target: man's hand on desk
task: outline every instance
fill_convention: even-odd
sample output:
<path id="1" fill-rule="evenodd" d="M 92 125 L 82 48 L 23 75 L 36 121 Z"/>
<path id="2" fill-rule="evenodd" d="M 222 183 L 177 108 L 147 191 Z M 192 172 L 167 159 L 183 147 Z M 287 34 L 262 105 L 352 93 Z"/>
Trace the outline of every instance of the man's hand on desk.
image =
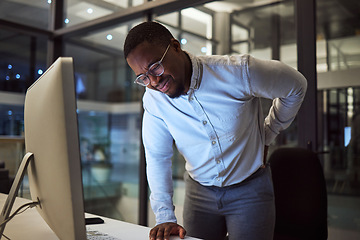
<path id="1" fill-rule="evenodd" d="M 152 229 L 150 230 L 149 237 L 150 240 L 168 240 L 170 239 L 170 235 L 178 235 L 183 240 L 186 234 L 186 230 L 181 226 L 175 223 L 171 222 L 166 222 L 168 223 L 163 223 L 156 226 Z"/>

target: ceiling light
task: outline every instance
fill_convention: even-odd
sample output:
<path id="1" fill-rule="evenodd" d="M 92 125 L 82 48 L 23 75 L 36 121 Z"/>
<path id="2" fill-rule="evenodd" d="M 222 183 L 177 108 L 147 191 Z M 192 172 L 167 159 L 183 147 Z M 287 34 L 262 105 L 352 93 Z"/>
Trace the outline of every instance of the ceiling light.
<path id="1" fill-rule="evenodd" d="M 16 79 L 20 79 L 21 75 L 20 77 L 20 74 L 16 74 L 15 78 L 16 76 Z"/>
<path id="2" fill-rule="evenodd" d="M 8 66 L 9 71 L 11 68 L 12 70 L 12 65 L 10 63 Z"/>
<path id="3" fill-rule="evenodd" d="M 182 39 L 181 40 L 181 44 L 185 45 L 187 42 L 188 41 L 184 38 Z"/>
<path id="4" fill-rule="evenodd" d="M 108 41 L 109 39 L 109 41 L 113 39 L 113 36 L 110 34 L 109 33 L 106 37 Z"/>
<path id="5" fill-rule="evenodd" d="M 64 21 L 66 25 L 67 24 L 70 22 L 68 18 L 67 17 Z"/>
<path id="6" fill-rule="evenodd" d="M 67 11 L 68 15 L 65 17 L 68 17 L 73 23 L 73 17 L 80 18 L 84 20 L 91 20 L 105 16 L 110 14 L 114 12 L 113 11 L 106 9 L 90 3 L 88 2 L 96 2 L 94 1 L 90 1 L 80 2 L 79 0 L 79 2 L 75 4 L 68 7 Z"/>

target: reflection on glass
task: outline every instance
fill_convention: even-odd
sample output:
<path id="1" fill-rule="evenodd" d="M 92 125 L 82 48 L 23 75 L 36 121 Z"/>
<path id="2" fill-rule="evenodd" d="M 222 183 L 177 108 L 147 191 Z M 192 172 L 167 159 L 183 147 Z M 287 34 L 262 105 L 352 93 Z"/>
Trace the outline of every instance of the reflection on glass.
<path id="1" fill-rule="evenodd" d="M 194 8 L 188 8 L 181 11 L 182 24 L 182 28 L 185 30 L 210 39 L 212 36 L 212 16 L 204 12 Z"/>
<path id="2" fill-rule="evenodd" d="M 185 33 L 183 33 L 182 36 L 182 42 L 186 43 L 182 45 L 182 49 L 191 53 L 191 54 L 198 55 L 211 55 L 212 53 L 212 42 L 202 38 L 197 37 L 191 34 Z"/>
<path id="3" fill-rule="evenodd" d="M 146 1 L 142 0 L 134 0 L 130 1 L 126 0 L 98 0 L 92 1 L 70 0 L 64 0 L 65 4 L 64 25 L 66 27 L 77 24 L 85 22 L 90 20 L 94 20 L 114 13 L 124 11 L 131 7 L 143 4 Z"/>
<path id="4" fill-rule="evenodd" d="M 234 44 L 232 47 L 233 54 L 240 54 L 249 53 L 249 43 L 245 42 L 246 43 Z"/>
<path id="5" fill-rule="evenodd" d="M 130 23 L 124 24 L 100 31 L 89 34 L 85 36 L 75 37 L 65 43 L 65 51 L 67 56 L 73 57 L 75 66 L 78 96 L 81 99 L 94 100 L 104 102 L 128 102 L 141 100 L 143 88 L 131 83 L 135 77 L 133 72 L 129 67 L 124 58 L 122 50 L 125 37 L 130 28 L 134 25 L 139 23 L 139 21 L 135 21 Z"/>
<path id="6" fill-rule="evenodd" d="M 180 11 L 181 12 L 180 17 L 178 12 L 158 16 L 154 19 L 165 25 L 170 31 L 176 39 L 180 41 L 183 50 L 187 51 L 195 55 L 212 55 L 214 46 L 212 27 L 213 17 L 209 14 L 199 10 L 195 8 L 187 8 Z"/>
<path id="7" fill-rule="evenodd" d="M 23 106 L 4 104 L 0 103 L 0 136 L 23 136 L 24 132 L 24 121 Z"/>
<path id="8" fill-rule="evenodd" d="M 234 53 L 239 54 L 250 54 L 255 57 L 261 59 L 277 59 L 297 69 L 297 53 L 294 17 L 294 1 L 288 1 L 270 6 L 269 5 L 231 14 L 231 48 Z M 284 131 L 280 133 L 271 147 L 270 152 L 281 146 L 296 146 L 298 133 L 297 130 L 297 119 L 295 119 L 291 126 Z M 264 111 L 264 116 L 266 116 L 272 101 L 268 99 L 263 99 L 262 104 Z"/>
<path id="9" fill-rule="evenodd" d="M 318 93 L 323 96 L 321 123 L 324 128 L 323 133 L 320 137 L 324 152 L 323 156 L 325 176 L 328 181 L 328 193 L 344 193 L 352 195 L 356 195 L 360 193 L 360 178 L 359 180 L 360 159 L 358 156 L 360 152 L 359 124 L 360 108 L 360 103 L 353 100 L 360 98 L 360 87 L 353 87 L 348 88 L 325 90 Z"/>
<path id="10" fill-rule="evenodd" d="M 83 169 L 83 178 L 85 205 L 86 212 L 94 213 L 128 222 L 137 223 L 138 194 L 139 190 L 138 181 L 139 177 L 138 172 L 139 165 L 140 133 L 140 113 L 117 113 L 93 111 L 81 111 L 81 109 L 78 114 L 79 124 L 80 149 Z"/>
<path id="11" fill-rule="evenodd" d="M 232 40 L 233 42 L 240 41 L 247 41 L 249 38 L 249 31 L 245 28 L 241 26 L 234 24 L 232 24 L 231 27 L 231 34 Z"/>
<path id="12" fill-rule="evenodd" d="M 127 33 L 132 27 L 141 21 L 137 20 L 110 28 L 69 39 L 65 43 L 65 54 L 74 58 L 75 69 L 76 89 L 79 100 L 78 106 L 86 106 L 84 110 L 79 110 L 79 129 L 83 170 L 83 176 L 85 203 L 85 209 L 89 212 L 134 223 L 138 222 L 139 181 L 140 133 L 140 100 L 145 89 L 133 84 L 134 74 L 124 59 L 122 48 Z"/>
<path id="13" fill-rule="evenodd" d="M 157 16 L 155 19 L 165 25 L 177 27 L 179 27 L 179 12 L 172 12 L 174 13 L 164 14 L 166 15 Z M 174 32 L 172 31 L 171 32 L 174 36 Z"/>
<path id="14" fill-rule="evenodd" d="M 327 56 L 327 44 L 325 39 L 323 39 L 322 35 L 319 35 L 319 36 L 316 42 L 316 48 L 317 66 L 317 72 L 324 72 L 328 71 Z"/>
<path id="15" fill-rule="evenodd" d="M 46 39 L 39 37 L 33 37 L 6 30 L 0 30 L 1 41 L 0 48 L 0 91 L 19 92 L 24 93 L 29 86 L 41 75 L 41 69 L 46 69 Z M 30 63 L 29 59 L 34 59 Z"/>
<path id="16" fill-rule="evenodd" d="M 285 44 L 280 46 L 280 60 L 295 69 L 297 69 L 297 44 Z"/>
<path id="17" fill-rule="evenodd" d="M 0 18 L 5 20 L 28 25 L 38 28 L 45 29 L 49 29 L 49 19 L 50 7 L 51 1 L 43 0 L 33 0 L 29 1 L 23 0 L 2 0 L 0 3 Z"/>
<path id="18" fill-rule="evenodd" d="M 323 163 L 324 169 L 324 173 L 327 185 L 329 208 L 329 226 L 334 227 L 355 230 L 359 230 L 359 226 L 353 221 L 357 218 L 359 210 L 360 176 L 360 115 L 360 86 L 355 87 L 319 90 L 318 94 L 321 104 L 319 104 L 319 124 L 320 158 Z M 346 209 L 338 203 L 346 201 Z M 336 79 L 342 81 L 345 79 Z"/>
<path id="19" fill-rule="evenodd" d="M 345 69 L 356 68 L 360 68 L 360 36 L 349 36 L 351 37 L 346 37 L 328 40 L 328 52 L 329 56 L 328 56 L 330 64 L 328 68 L 332 71 Z"/>

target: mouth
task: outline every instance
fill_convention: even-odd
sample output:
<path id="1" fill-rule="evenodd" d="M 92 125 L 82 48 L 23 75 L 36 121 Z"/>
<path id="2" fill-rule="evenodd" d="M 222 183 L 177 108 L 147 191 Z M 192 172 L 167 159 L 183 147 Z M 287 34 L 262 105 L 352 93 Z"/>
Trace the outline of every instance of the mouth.
<path id="1" fill-rule="evenodd" d="M 158 90 L 164 93 L 168 91 L 170 86 L 170 78 L 166 78 L 168 79 L 165 79 L 160 83 L 159 84 L 157 87 Z"/>

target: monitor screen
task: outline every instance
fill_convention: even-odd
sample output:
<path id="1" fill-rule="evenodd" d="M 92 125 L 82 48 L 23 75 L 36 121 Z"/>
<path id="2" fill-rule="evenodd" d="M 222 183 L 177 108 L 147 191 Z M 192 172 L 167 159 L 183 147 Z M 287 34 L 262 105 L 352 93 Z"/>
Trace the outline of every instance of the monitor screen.
<path id="1" fill-rule="evenodd" d="M 351 140 L 351 128 L 352 127 L 348 126 L 344 128 L 344 145 L 346 148 L 349 144 Z"/>
<path id="2" fill-rule="evenodd" d="M 57 59 L 48 69 L 27 91 L 25 98 L 24 117 L 26 155 L 19 171 L 24 171 L 27 167 L 31 199 L 40 202 L 36 207 L 41 216 L 60 239 L 72 240 L 86 239 L 86 232 L 83 199 L 83 194 L 78 132 L 73 64 L 72 58 L 64 58 Z M 19 182 L 21 182 L 19 175 L 23 176 L 24 172 L 18 173 L 8 198 L 12 202 L 16 195 Z M 2 217 L 6 217 L 11 209 L 13 203 L 4 205 Z"/>

